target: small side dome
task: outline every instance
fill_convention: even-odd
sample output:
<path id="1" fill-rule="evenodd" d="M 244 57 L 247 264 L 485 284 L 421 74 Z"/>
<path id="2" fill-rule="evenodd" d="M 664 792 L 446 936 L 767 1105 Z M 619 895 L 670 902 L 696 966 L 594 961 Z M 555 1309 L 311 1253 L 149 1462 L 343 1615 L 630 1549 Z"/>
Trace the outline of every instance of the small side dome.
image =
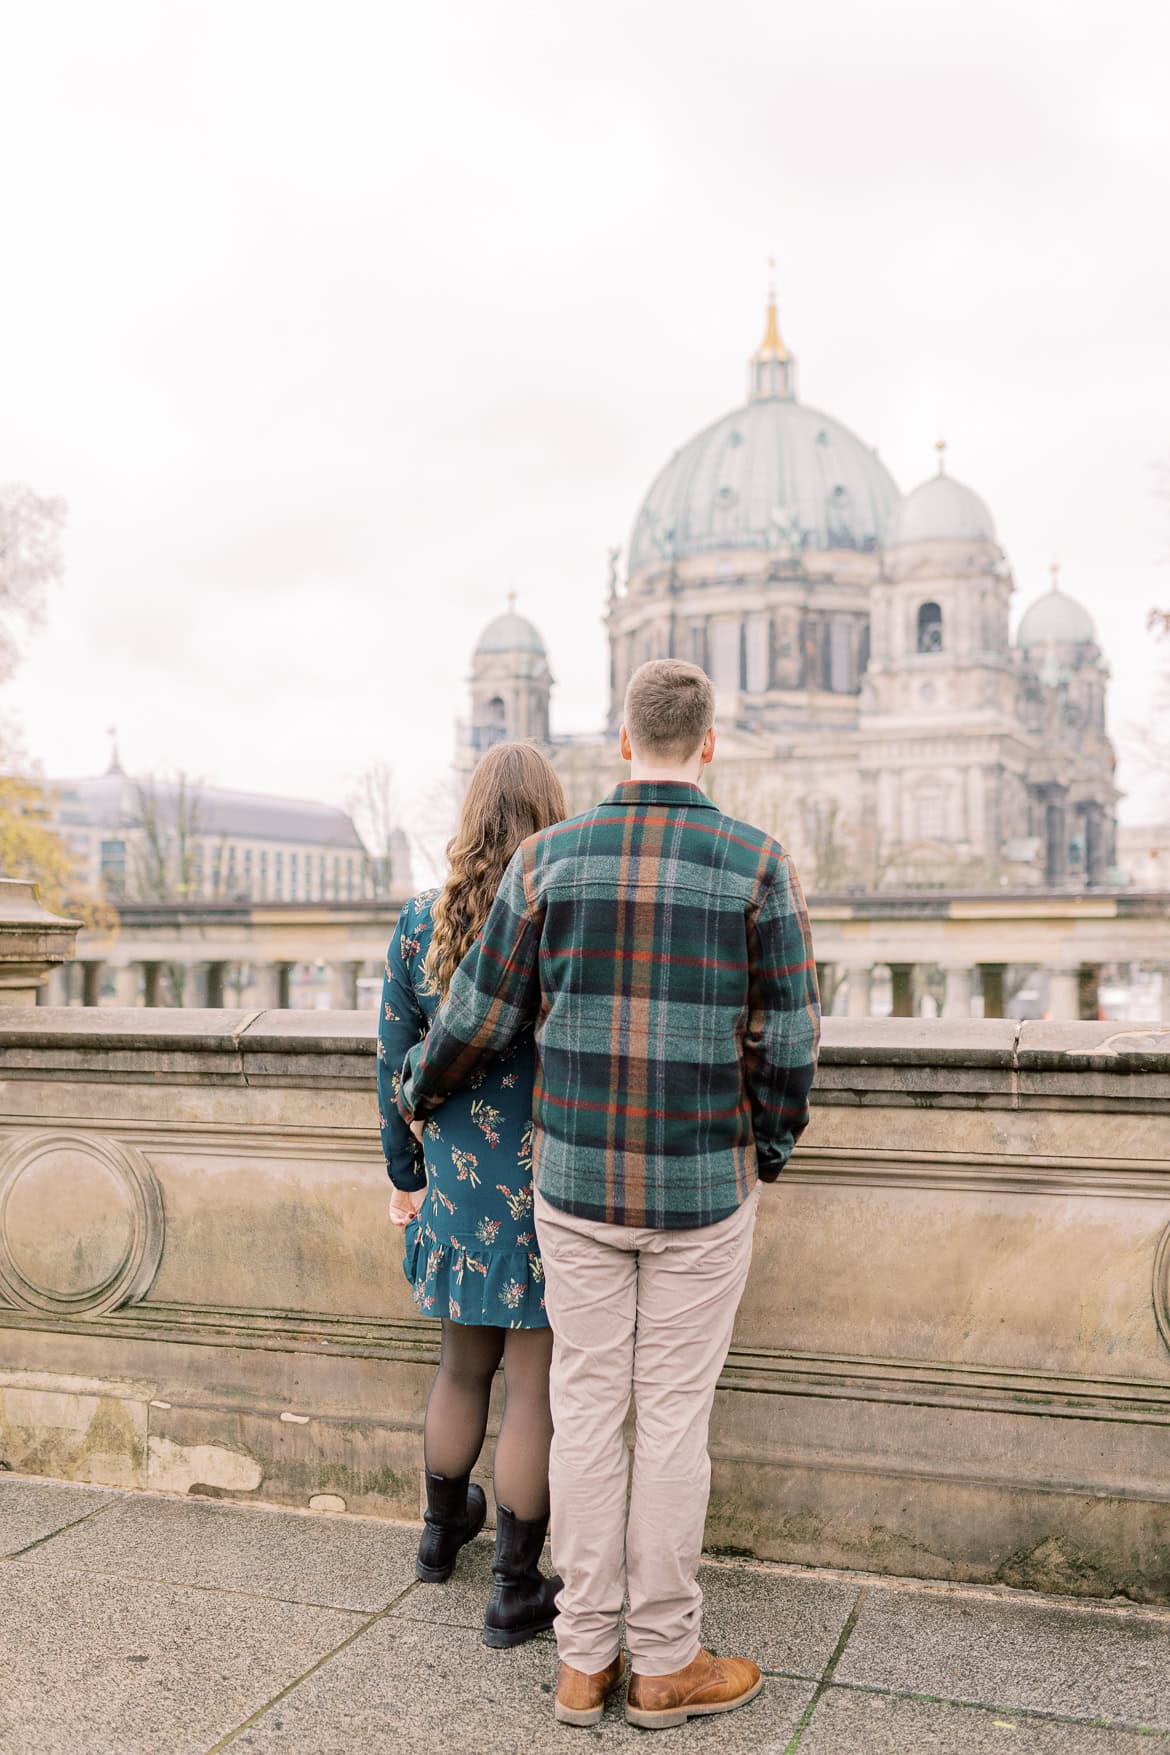
<path id="1" fill-rule="evenodd" d="M 974 491 L 950 476 L 940 473 L 919 485 L 901 501 L 894 514 L 886 546 L 893 547 L 908 543 L 935 540 L 981 541 L 995 543 L 996 535 L 992 517 L 986 505 Z"/>
<path id="2" fill-rule="evenodd" d="M 1025 650 L 1053 643 L 1058 645 L 1097 644 L 1095 629 L 1088 611 L 1075 599 L 1055 585 L 1028 607 L 1020 622 L 1016 638 L 1017 645 Z"/>
<path id="3" fill-rule="evenodd" d="M 488 622 L 475 646 L 475 654 L 502 653 L 526 653 L 544 657 L 546 653 L 542 637 L 533 623 L 512 609 Z"/>

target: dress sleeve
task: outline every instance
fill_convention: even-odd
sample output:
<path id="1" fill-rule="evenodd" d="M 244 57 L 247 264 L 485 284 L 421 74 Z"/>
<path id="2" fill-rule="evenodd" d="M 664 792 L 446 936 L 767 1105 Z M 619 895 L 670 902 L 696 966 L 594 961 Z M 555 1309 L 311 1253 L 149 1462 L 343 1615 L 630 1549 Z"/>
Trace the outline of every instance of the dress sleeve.
<path id="1" fill-rule="evenodd" d="M 403 942 L 410 907 L 408 903 L 401 914 L 387 953 L 379 1019 L 377 1054 L 377 1090 L 381 1141 L 390 1180 L 399 1190 L 416 1191 L 427 1186 L 422 1150 L 399 1111 L 398 1103 L 402 1064 L 409 1050 L 424 1038 L 425 1024 L 405 959 Z"/>

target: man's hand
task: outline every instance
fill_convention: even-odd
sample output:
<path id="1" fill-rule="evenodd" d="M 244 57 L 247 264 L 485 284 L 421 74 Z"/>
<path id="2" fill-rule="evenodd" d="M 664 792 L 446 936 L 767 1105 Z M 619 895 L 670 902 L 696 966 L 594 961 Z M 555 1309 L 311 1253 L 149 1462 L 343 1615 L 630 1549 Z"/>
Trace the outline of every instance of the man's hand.
<path id="1" fill-rule="evenodd" d="M 390 1207 L 390 1221 L 396 1227 L 402 1229 L 416 1216 L 426 1196 L 427 1191 L 425 1187 L 421 1190 L 413 1191 L 406 1191 L 394 1188 L 392 1192 Z"/>

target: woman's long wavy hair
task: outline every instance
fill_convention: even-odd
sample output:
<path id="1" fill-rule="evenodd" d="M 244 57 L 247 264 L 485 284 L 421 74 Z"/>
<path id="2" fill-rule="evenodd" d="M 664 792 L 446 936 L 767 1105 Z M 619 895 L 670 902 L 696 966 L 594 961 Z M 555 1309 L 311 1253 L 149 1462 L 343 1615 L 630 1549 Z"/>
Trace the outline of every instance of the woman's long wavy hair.
<path id="1" fill-rule="evenodd" d="M 456 833 L 448 845 L 449 875 L 432 908 L 433 931 L 423 968 L 429 984 L 444 998 L 454 973 L 484 925 L 506 867 L 517 847 L 530 835 L 563 819 L 568 813 L 562 785 L 548 760 L 532 744 L 508 742 L 495 745 L 483 756 L 472 773 Z"/>

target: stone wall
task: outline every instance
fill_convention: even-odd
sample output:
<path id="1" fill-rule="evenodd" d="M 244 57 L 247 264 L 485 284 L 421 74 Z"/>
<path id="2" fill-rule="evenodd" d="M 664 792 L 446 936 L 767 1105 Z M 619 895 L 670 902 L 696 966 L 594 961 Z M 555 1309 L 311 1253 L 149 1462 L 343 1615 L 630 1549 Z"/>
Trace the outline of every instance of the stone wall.
<path id="1" fill-rule="evenodd" d="M 1114 1025 L 828 1019 L 812 1125 L 781 1184 L 764 1192 L 753 1272 L 716 1406 L 709 1544 L 772 1558 L 1170 1602 L 1170 1033 Z M 436 1354 L 437 1326 L 416 1318 L 399 1270 L 374 1122 L 372 1020 L 362 1014 L 40 1010 L 0 1020 L 0 1467 L 76 1480 L 393 1516 L 418 1515 L 421 1416 Z"/>

